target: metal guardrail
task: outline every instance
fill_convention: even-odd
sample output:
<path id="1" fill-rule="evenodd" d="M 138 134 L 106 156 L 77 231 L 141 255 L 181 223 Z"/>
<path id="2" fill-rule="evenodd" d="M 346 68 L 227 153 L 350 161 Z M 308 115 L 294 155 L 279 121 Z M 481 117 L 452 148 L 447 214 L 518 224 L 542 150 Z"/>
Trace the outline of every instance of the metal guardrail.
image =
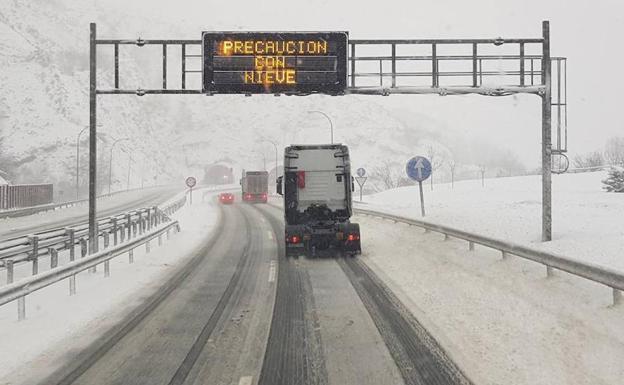
<path id="1" fill-rule="evenodd" d="M 474 243 L 501 251 L 503 259 L 513 255 L 545 265 L 548 278 L 553 275 L 553 269 L 560 270 L 579 277 L 610 287 L 613 292 L 613 305 L 617 305 L 623 302 L 622 290 L 624 292 L 624 274 L 609 268 L 575 260 L 560 255 L 533 249 L 523 246 L 471 233 L 446 226 L 429 223 L 424 221 L 376 211 L 356 208 L 356 213 L 400 222 L 420 227 L 426 230 L 444 234 L 446 240 L 450 237 L 461 239 L 469 242 L 469 250 L 474 250 Z"/>
<path id="2" fill-rule="evenodd" d="M 50 255 L 50 269 L 58 267 L 58 252 L 68 250 L 70 263 L 76 259 L 76 245 L 79 245 L 81 258 L 87 256 L 88 234 L 88 223 L 84 222 L 73 226 L 48 230 L 30 235 L 17 237 L 3 241 L 0 245 L 0 267 L 4 267 L 6 271 L 6 283 L 11 284 L 14 280 L 14 264 L 22 262 L 32 262 L 32 276 L 39 274 L 39 258 Z M 104 218 L 98 219 L 98 238 L 103 240 L 103 244 L 106 249 L 109 245 L 112 237 L 113 245 L 123 242 L 125 238 L 131 239 L 148 231 L 164 222 L 170 221 L 169 215 L 181 208 L 186 203 L 186 195 L 160 208 L 154 207 L 138 209 L 121 214 Z"/>
<path id="3" fill-rule="evenodd" d="M 25 320 L 26 312 L 26 304 L 25 299 L 27 295 L 64 279 L 69 278 L 69 294 L 73 296 L 76 292 L 76 275 L 88 269 L 93 269 L 98 265 L 104 263 L 104 273 L 105 277 L 110 276 L 110 272 L 109 261 L 114 258 L 124 253 L 128 252 L 129 256 L 129 262 L 133 263 L 133 250 L 141 245 L 145 244 L 146 248 L 146 252 L 150 253 L 150 241 L 158 237 L 158 244 L 162 245 L 162 235 L 165 233 L 168 239 L 170 232 L 173 228 L 178 233 L 180 229 L 178 221 L 172 221 L 161 227 L 156 227 L 154 231 L 148 232 L 139 237 L 131 239 L 109 248 L 37 275 L 26 278 L 15 283 L 10 284 L 0 288 L 0 305 L 2 305 L 17 300 L 18 306 L 18 320 Z"/>
<path id="4" fill-rule="evenodd" d="M 88 203 L 88 199 L 81 199 L 79 200 L 69 201 L 58 203 L 53 203 L 34 206 L 0 211 L 0 219 L 24 216 L 31 215 L 36 213 L 59 209 L 62 208 L 71 207 L 79 204 Z M 141 188 L 136 189 L 123 190 L 105 194 L 98 196 L 98 199 L 106 198 L 122 193 L 132 191 L 140 190 Z M 147 187 L 144 189 L 152 188 L 154 187 Z"/>

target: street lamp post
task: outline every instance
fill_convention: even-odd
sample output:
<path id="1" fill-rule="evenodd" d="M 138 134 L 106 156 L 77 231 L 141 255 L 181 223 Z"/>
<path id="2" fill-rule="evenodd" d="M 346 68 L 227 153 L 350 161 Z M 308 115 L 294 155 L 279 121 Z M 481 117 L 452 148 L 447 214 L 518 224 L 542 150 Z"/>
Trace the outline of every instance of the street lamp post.
<path id="1" fill-rule="evenodd" d="M 109 195 L 111 193 L 112 173 L 112 163 L 113 151 L 116 144 L 122 141 L 126 141 L 130 139 L 128 138 L 123 138 L 115 140 L 112 144 L 110 150 L 109 165 L 109 178 L 108 191 Z"/>
<path id="2" fill-rule="evenodd" d="M 277 145 L 274 141 L 267 139 L 262 140 L 273 145 L 275 150 L 275 167 L 276 177 L 277 179 L 278 167 L 278 149 Z"/>
<path id="3" fill-rule="evenodd" d="M 79 133 L 77 136 L 76 143 L 76 200 L 80 199 L 79 198 L 79 154 L 80 142 L 80 138 L 84 131 L 89 128 L 89 126 L 85 126 Z M 97 127 L 102 127 L 98 123 Z"/>
<path id="4" fill-rule="evenodd" d="M 131 163 L 133 163 L 134 162 L 131 155 L 132 154 L 126 153 L 128 156 L 128 164 L 127 183 L 127 190 L 129 190 L 130 183 L 131 167 Z"/>
<path id="5" fill-rule="evenodd" d="M 315 110 L 311 111 L 308 111 L 308 113 L 317 113 L 321 114 L 327 119 L 330 124 L 330 130 L 331 140 L 331 144 L 333 144 L 333 136 L 334 138 L 333 131 L 333 123 L 330 117 L 325 113 L 321 111 Z"/>
<path id="6" fill-rule="evenodd" d="M 79 133 L 76 140 L 76 200 L 80 199 L 79 198 L 79 156 L 80 138 L 82 134 L 85 130 L 89 128 L 89 126 L 85 126 Z"/>

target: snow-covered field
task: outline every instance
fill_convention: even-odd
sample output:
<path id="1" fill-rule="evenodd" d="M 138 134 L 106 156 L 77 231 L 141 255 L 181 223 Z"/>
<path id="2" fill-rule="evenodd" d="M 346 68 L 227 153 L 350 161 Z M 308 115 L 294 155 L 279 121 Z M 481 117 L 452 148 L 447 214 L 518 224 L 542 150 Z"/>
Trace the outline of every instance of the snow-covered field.
<path id="1" fill-rule="evenodd" d="M 182 232 L 174 235 L 160 247 L 153 243 L 151 253 L 147 254 L 142 246 L 136 249 L 134 255 L 134 264 L 129 264 L 127 254 L 111 260 L 111 277 L 105 278 L 101 267 L 95 274 L 84 272 L 77 276 L 77 295 L 68 297 L 68 280 L 62 281 L 26 297 L 27 320 L 17 322 L 17 305 L 13 302 L 0 307 L 0 383 L 23 383 L 26 368 L 30 376 L 37 377 L 38 373 L 48 373 L 63 361 L 64 349 L 74 349 L 86 346 L 102 332 L 113 325 L 127 312 L 145 300 L 178 265 L 191 256 L 202 240 L 212 231 L 217 219 L 216 201 L 207 196 L 205 200 L 199 195 L 192 206 L 187 205 L 173 216 L 180 221 Z M 75 342 L 71 344 L 58 343 L 70 339 Z"/>
<path id="2" fill-rule="evenodd" d="M 441 234 L 425 233 L 419 228 L 368 217 L 355 216 L 362 228 L 363 258 L 384 280 L 473 381 L 480 385 L 574 385 L 622 384 L 624 371 L 624 307 L 609 307 L 611 292 L 606 287 L 560 273 L 553 278 L 547 278 L 543 266 L 517 258 L 501 259 L 498 252 L 481 247 L 470 253 L 462 240 L 445 241 Z"/>
<path id="3" fill-rule="evenodd" d="M 450 184 L 436 184 L 432 192 L 427 181 L 424 185 L 426 215 L 425 220 L 488 236 L 558 253 L 567 257 L 586 261 L 624 271 L 624 194 L 607 193 L 602 190 L 601 180 L 606 179 L 606 172 L 553 175 L 553 242 L 541 243 L 541 176 L 532 176 L 486 179 L 484 188 L 479 180 L 458 181 L 452 189 Z M 364 197 L 364 207 L 410 217 L 420 218 L 420 206 L 417 185 L 391 190 Z"/>

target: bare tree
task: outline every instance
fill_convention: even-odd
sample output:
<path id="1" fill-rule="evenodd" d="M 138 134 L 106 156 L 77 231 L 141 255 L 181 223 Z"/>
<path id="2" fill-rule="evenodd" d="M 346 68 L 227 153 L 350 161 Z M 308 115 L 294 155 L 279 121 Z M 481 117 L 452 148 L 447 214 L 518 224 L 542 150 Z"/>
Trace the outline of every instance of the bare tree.
<path id="1" fill-rule="evenodd" d="M 604 165 L 604 159 L 601 153 L 597 151 L 589 153 L 582 155 L 576 155 L 572 160 L 574 167 L 579 168 L 585 168 L 596 167 Z"/>
<path id="2" fill-rule="evenodd" d="M 624 165 L 624 137 L 613 137 L 608 140 L 605 147 L 604 155 L 604 159 L 608 164 L 613 165 Z"/>
<path id="3" fill-rule="evenodd" d="M 430 178 L 431 180 L 431 190 L 433 190 L 433 180 L 434 172 L 444 165 L 445 161 L 443 152 L 438 150 L 433 144 L 429 144 L 425 147 L 428 160 L 430 161 L 432 170 Z"/>
<path id="4" fill-rule="evenodd" d="M 409 180 L 405 175 L 403 171 L 403 167 L 397 163 L 391 162 L 386 160 L 381 164 L 372 168 L 370 175 L 371 184 L 374 190 L 379 191 L 405 186 L 410 184 Z"/>
<path id="5" fill-rule="evenodd" d="M 485 165 L 480 165 L 479 168 L 480 174 L 481 172 L 482 187 L 484 187 L 484 177 L 486 170 L 486 169 Z"/>

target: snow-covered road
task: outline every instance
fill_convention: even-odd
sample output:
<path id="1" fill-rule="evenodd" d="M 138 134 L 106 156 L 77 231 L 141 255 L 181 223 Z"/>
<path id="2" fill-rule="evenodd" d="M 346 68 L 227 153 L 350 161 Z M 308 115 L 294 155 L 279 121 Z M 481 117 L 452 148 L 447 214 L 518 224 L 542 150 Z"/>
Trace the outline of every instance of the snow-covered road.
<path id="1" fill-rule="evenodd" d="M 363 260 L 379 274 L 464 371 L 478 384 L 576 385 L 619 384 L 624 375 L 624 307 L 609 308 L 610 293 L 608 288 L 560 273 L 553 278 L 547 278 L 541 265 L 512 257 L 502 261 L 499 252 L 478 247 L 470 253 L 465 242 L 458 240 L 444 241 L 442 234 L 424 233 L 422 229 L 373 218 L 359 216 L 354 219 L 361 224 Z"/>

